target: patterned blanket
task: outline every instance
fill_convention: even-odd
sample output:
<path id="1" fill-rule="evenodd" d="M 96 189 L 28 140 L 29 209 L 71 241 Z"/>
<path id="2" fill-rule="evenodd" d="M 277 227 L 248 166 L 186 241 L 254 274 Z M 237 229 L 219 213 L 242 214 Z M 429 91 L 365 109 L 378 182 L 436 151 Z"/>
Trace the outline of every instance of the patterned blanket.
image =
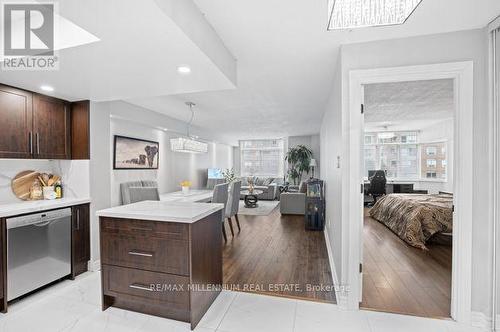
<path id="1" fill-rule="evenodd" d="M 452 214 L 453 196 L 447 194 L 431 195 L 409 194 L 389 194 L 379 199 L 369 213 L 375 219 L 388 227 L 409 245 L 426 250 L 425 244 L 434 234 L 442 232 L 451 233 L 453 225 L 452 218 Z"/>

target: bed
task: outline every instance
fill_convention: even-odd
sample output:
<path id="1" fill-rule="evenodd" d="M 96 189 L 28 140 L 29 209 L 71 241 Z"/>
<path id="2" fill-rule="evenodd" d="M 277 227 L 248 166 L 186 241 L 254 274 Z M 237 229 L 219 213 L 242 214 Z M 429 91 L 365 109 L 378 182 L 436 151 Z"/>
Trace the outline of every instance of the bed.
<path id="1" fill-rule="evenodd" d="M 437 234 L 451 234 L 453 226 L 452 218 L 453 195 L 445 193 L 425 195 L 417 194 L 390 194 L 380 198 L 369 212 L 370 216 L 388 227 L 404 241 L 411 246 L 426 250 L 426 244 L 431 238 Z"/>

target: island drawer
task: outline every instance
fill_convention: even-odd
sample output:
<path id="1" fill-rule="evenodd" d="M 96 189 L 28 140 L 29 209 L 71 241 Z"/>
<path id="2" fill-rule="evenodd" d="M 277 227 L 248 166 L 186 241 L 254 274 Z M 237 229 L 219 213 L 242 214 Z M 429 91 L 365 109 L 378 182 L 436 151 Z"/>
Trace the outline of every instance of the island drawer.
<path id="1" fill-rule="evenodd" d="M 104 217 L 101 220 L 101 232 L 106 233 L 126 235 L 134 235 L 167 239 L 188 240 L 189 235 L 188 224 L 171 222 L 151 221 L 143 220 L 123 219 Z"/>
<path id="2" fill-rule="evenodd" d="M 120 267 L 102 264 L 103 291 L 104 295 L 113 297 L 142 304 L 143 307 L 148 306 L 161 306 L 167 309 L 171 309 L 181 311 L 189 311 L 189 305 L 190 293 L 188 287 L 190 278 L 186 277 Z"/>
<path id="3" fill-rule="evenodd" d="M 101 257 L 102 263 L 106 264 L 139 269 L 167 273 L 183 275 L 189 275 L 189 246 L 187 241 L 172 239 L 162 239 L 153 237 L 139 236 L 130 236 L 112 233 L 103 233 L 101 237 L 101 244 L 102 248 Z"/>

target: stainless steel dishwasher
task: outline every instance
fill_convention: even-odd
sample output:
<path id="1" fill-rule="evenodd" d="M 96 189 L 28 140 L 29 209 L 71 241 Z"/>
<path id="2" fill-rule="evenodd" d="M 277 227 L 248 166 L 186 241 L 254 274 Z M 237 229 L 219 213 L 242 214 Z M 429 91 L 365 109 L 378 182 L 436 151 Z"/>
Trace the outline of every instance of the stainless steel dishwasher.
<path id="1" fill-rule="evenodd" d="M 7 235 L 7 297 L 9 301 L 66 276 L 71 273 L 71 208 L 67 208 L 6 219 Z"/>

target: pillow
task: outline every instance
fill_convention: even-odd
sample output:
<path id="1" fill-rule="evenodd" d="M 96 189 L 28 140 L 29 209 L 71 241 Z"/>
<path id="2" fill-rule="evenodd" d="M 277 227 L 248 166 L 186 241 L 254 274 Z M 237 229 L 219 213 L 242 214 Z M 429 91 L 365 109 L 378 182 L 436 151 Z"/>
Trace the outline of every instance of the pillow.
<path id="1" fill-rule="evenodd" d="M 262 178 L 256 177 L 255 180 L 254 184 L 257 186 L 262 186 L 266 184 L 264 184 L 265 178 Z"/>
<path id="2" fill-rule="evenodd" d="M 275 179 L 271 178 L 266 178 L 264 180 L 263 178 L 263 182 L 262 185 L 266 186 L 270 185 L 273 181 Z"/>

